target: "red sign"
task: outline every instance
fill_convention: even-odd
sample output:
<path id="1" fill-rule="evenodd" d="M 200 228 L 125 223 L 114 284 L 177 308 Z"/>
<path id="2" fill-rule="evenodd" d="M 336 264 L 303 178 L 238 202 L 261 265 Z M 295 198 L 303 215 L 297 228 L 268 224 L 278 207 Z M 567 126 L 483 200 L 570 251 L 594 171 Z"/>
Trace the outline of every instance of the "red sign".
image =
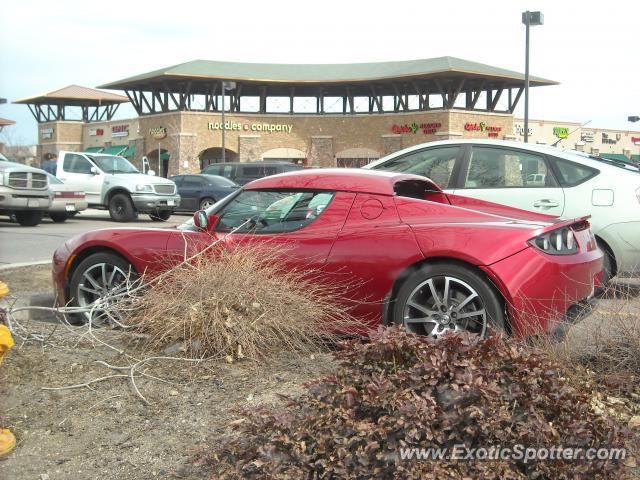
<path id="1" fill-rule="evenodd" d="M 394 134 L 411 133 L 415 134 L 419 131 L 423 134 L 428 135 L 435 134 L 440 127 L 441 127 L 441 123 L 437 122 L 429 123 L 417 123 L 415 122 L 409 125 L 408 124 L 400 125 L 393 125 L 391 129 Z"/>
<path id="2" fill-rule="evenodd" d="M 485 122 L 473 123 L 469 122 L 465 124 L 464 129 L 467 131 L 476 131 L 487 132 L 488 137 L 497 138 L 499 134 L 503 127 L 492 126 L 488 126 Z"/>
<path id="3" fill-rule="evenodd" d="M 631 142 L 635 144 L 636 143 L 640 143 L 640 137 L 631 137 Z"/>
<path id="4" fill-rule="evenodd" d="M 111 127 L 112 131 L 112 136 L 116 137 L 121 136 L 128 136 L 129 134 L 129 125 L 116 125 Z"/>

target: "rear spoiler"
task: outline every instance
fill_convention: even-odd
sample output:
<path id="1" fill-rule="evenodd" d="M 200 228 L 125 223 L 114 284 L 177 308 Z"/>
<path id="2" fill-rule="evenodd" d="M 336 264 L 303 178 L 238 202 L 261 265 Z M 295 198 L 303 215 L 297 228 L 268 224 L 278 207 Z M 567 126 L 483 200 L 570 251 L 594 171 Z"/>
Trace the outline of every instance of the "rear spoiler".
<path id="1" fill-rule="evenodd" d="M 586 215 L 586 216 L 570 219 L 559 221 L 542 229 L 541 234 L 547 233 L 564 227 L 575 226 L 575 230 L 579 231 L 590 227 L 589 219 L 591 218 L 591 215 Z"/>

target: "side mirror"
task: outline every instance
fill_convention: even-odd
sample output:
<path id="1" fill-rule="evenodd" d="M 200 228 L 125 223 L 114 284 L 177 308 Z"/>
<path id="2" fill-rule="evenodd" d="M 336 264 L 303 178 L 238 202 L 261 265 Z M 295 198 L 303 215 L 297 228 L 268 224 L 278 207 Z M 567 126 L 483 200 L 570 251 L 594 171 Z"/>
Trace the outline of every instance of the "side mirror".
<path id="1" fill-rule="evenodd" d="M 90 173 L 94 175 L 98 175 L 100 173 L 97 167 L 93 166 L 91 166 L 90 171 Z"/>
<path id="2" fill-rule="evenodd" d="M 215 226 L 218 220 L 218 216 L 213 214 L 207 216 L 207 212 L 204 210 L 199 210 L 194 213 L 193 219 L 195 226 L 201 230 L 206 231 L 212 230 Z"/>
<path id="3" fill-rule="evenodd" d="M 155 171 L 150 169 L 151 170 L 148 170 L 147 174 L 151 176 L 155 176 L 156 174 L 156 172 Z"/>

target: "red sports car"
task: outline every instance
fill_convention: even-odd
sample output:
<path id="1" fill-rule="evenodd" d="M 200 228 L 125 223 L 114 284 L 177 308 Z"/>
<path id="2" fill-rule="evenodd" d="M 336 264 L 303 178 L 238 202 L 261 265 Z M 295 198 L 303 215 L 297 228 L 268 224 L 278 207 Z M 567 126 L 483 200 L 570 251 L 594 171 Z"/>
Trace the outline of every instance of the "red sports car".
<path id="1" fill-rule="evenodd" d="M 554 329 L 570 309 L 591 297 L 602 268 L 602 253 L 597 247 L 586 217 L 566 220 L 445 193 L 429 179 L 415 175 L 355 169 L 302 170 L 256 180 L 223 199 L 181 226 L 169 228 L 117 228 L 86 232 L 67 241 L 53 254 L 53 275 L 59 302 L 86 307 L 109 291 L 120 287 L 129 268 L 139 273 L 167 268 L 167 261 L 158 262 L 158 255 L 171 260 L 196 245 L 225 235 L 227 243 L 266 242 L 288 245 L 286 261 L 348 278 L 350 286 L 347 296 L 358 303 L 353 313 L 374 325 L 382 322 L 403 324 L 411 331 L 438 337 L 448 331 L 468 330 L 484 335 L 489 324 L 519 336 Z"/>

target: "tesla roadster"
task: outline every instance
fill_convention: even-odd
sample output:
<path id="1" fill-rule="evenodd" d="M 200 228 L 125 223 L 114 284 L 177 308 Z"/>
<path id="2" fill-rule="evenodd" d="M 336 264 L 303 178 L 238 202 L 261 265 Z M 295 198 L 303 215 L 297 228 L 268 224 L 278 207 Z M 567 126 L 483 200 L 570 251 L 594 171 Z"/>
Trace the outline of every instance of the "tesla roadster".
<path id="1" fill-rule="evenodd" d="M 567 220 L 443 192 L 432 180 L 416 175 L 355 169 L 302 170 L 255 180 L 209 207 L 181 226 L 168 228 L 117 228 L 86 232 L 67 241 L 53 254 L 53 276 L 59 302 L 87 308 L 110 291 L 121 289 L 127 272 L 160 272 L 186 252 L 220 238 L 228 245 L 250 242 L 287 245 L 287 256 L 280 261 L 302 268 L 321 271 L 318 281 L 337 275 L 350 281 L 344 298 L 354 302 L 353 313 L 373 328 L 380 324 L 404 324 L 409 331 L 437 337 L 447 332 L 465 330 L 484 335 L 492 327 L 519 336 L 556 329 L 567 313 L 591 297 L 603 266 L 602 253 L 597 247 L 587 217 Z"/>

